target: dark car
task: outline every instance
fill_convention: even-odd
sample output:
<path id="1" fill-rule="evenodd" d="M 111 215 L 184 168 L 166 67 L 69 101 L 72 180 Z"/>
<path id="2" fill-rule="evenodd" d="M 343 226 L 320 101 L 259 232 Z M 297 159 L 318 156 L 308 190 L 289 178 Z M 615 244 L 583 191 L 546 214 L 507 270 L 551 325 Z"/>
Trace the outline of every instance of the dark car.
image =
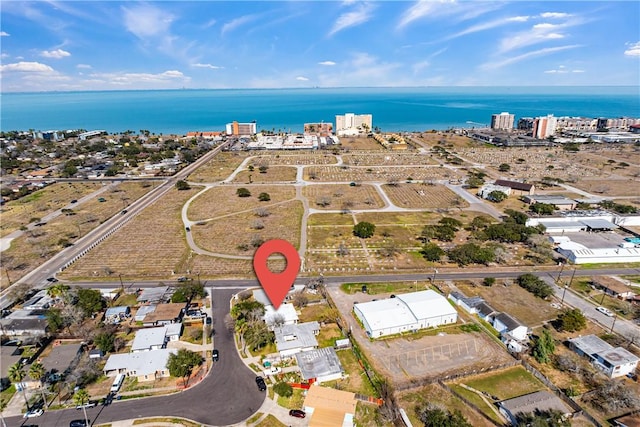
<path id="1" fill-rule="evenodd" d="M 218 361 L 219 359 L 219 351 L 217 349 L 213 349 L 212 354 L 212 360 L 214 361 Z"/>
<path id="2" fill-rule="evenodd" d="M 74 199 L 69 202 L 71 203 L 76 203 L 77 201 L 78 200 Z"/>
<path id="3" fill-rule="evenodd" d="M 259 376 L 257 376 L 255 380 L 259 390 L 262 391 L 266 391 L 267 387 L 263 377 Z"/>
<path id="4" fill-rule="evenodd" d="M 190 227 L 185 227 L 185 229 L 188 233 L 190 231 Z"/>
<path id="5" fill-rule="evenodd" d="M 123 215 L 127 213 L 128 212 L 125 208 L 125 210 L 122 210 L 121 213 Z"/>
<path id="6" fill-rule="evenodd" d="M 69 425 L 69 427 L 87 427 L 88 425 L 84 419 L 78 419 L 76 420 L 72 420 Z"/>
<path id="7" fill-rule="evenodd" d="M 206 317 L 206 323 L 207 325 L 211 325 L 212 323 L 212 318 L 210 317 Z"/>
<path id="8" fill-rule="evenodd" d="M 293 409 L 289 411 L 289 415 L 293 417 L 300 418 L 304 418 L 306 417 L 306 413 L 304 411 L 295 409 Z"/>
<path id="9" fill-rule="evenodd" d="M 58 282 L 58 281 L 59 280 L 54 277 L 48 277 L 50 278 L 45 279 L 49 282 L 53 283 Z"/>
<path id="10" fill-rule="evenodd" d="M 114 395 L 112 394 L 114 393 L 109 393 L 102 402 L 103 406 L 107 406 L 111 404 L 113 400 Z"/>

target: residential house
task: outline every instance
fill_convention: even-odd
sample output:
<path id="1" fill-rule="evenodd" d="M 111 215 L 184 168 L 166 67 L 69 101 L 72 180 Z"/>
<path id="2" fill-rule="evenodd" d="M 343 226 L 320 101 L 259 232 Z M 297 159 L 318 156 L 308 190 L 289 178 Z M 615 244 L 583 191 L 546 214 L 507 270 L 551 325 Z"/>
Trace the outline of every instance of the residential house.
<path id="1" fill-rule="evenodd" d="M 117 324 L 130 318 L 131 314 L 130 308 L 127 306 L 118 306 L 116 307 L 111 307 L 106 310 L 104 319 L 104 323 L 111 324 Z"/>
<path id="2" fill-rule="evenodd" d="M 306 351 L 295 354 L 297 365 L 299 366 L 303 380 L 316 383 L 320 383 L 343 378 L 345 373 L 335 350 L 331 347 L 323 348 Z"/>
<path id="3" fill-rule="evenodd" d="M 144 352 L 165 348 L 166 344 L 168 340 L 166 336 L 166 327 L 160 327 L 145 329 L 141 329 L 137 331 L 131 347 L 131 353 Z"/>
<path id="4" fill-rule="evenodd" d="M 284 325 L 274 328 L 276 346 L 281 358 L 291 357 L 299 352 L 312 350 L 318 347 L 318 343 L 316 337 L 319 334 L 320 326 L 318 322 L 314 321 L 305 323 L 288 325 Z"/>
<path id="5" fill-rule="evenodd" d="M 277 325 L 292 325 L 298 323 L 298 317 L 297 312 L 294 305 L 289 303 L 282 303 L 278 309 L 279 310 L 275 310 L 273 306 L 269 305 L 265 307 L 265 313 L 263 319 L 267 324 L 271 330 Z"/>
<path id="6" fill-rule="evenodd" d="M 169 301 L 172 293 L 172 291 L 170 291 L 168 286 L 160 286 L 152 288 L 147 288 L 143 289 L 141 293 L 137 298 L 137 302 L 145 304 L 148 303 L 155 304 Z"/>
<path id="7" fill-rule="evenodd" d="M 143 324 L 145 326 L 158 326 L 171 324 L 180 322 L 184 315 L 185 303 L 168 303 L 166 304 L 157 304 L 154 311 L 148 314 L 144 317 Z"/>
<path id="8" fill-rule="evenodd" d="M 48 323 L 46 319 L 33 316 L 29 318 L 17 318 L 7 317 L 0 320 L 0 329 L 2 335 L 13 336 L 22 336 L 41 337 L 46 335 L 48 331 Z"/>
<path id="9" fill-rule="evenodd" d="M 68 343 L 66 344 L 59 341 L 55 341 L 50 353 L 46 357 L 42 358 L 41 362 L 45 369 L 46 374 L 56 373 L 64 375 L 71 371 L 75 366 L 79 360 L 82 352 L 83 345 L 80 343 Z"/>
<path id="10" fill-rule="evenodd" d="M 557 195 L 527 195 L 523 197 L 523 201 L 528 204 L 541 203 L 552 205 L 559 210 L 571 210 L 575 209 L 577 203 L 576 201 L 563 196 Z"/>
<path id="11" fill-rule="evenodd" d="M 535 186 L 532 184 L 522 182 L 499 179 L 494 182 L 495 186 L 496 185 L 510 188 L 514 194 L 519 195 L 533 195 L 535 191 Z"/>
<path id="12" fill-rule="evenodd" d="M 615 348 L 603 340 L 594 335 L 587 335 L 569 339 L 569 347 L 581 356 L 587 357 L 595 367 L 599 369 L 611 378 L 621 377 L 634 372 L 638 366 L 639 358 L 622 347 Z"/>
<path id="13" fill-rule="evenodd" d="M 516 319 L 506 313 L 499 313 L 494 317 L 492 326 L 503 336 L 508 336 L 517 340 L 523 341 L 527 339 L 528 328 Z"/>
<path id="14" fill-rule="evenodd" d="M 134 316 L 134 320 L 137 322 L 143 322 L 147 314 L 154 312 L 156 308 L 156 304 L 150 304 L 148 305 L 143 305 L 138 308 Z"/>
<path id="15" fill-rule="evenodd" d="M 467 297 L 460 292 L 454 291 L 449 294 L 447 297 L 457 305 L 461 307 L 466 311 L 471 314 L 478 314 L 478 306 L 485 300 L 481 297 L 477 296 L 471 297 Z"/>
<path id="16" fill-rule="evenodd" d="M 493 320 L 497 312 L 490 305 L 485 302 L 480 302 L 476 307 L 477 313 L 479 317 L 483 320 L 487 321 L 488 323 L 493 324 Z"/>
<path id="17" fill-rule="evenodd" d="M 168 361 L 169 355 L 177 353 L 177 349 L 158 349 L 145 352 L 117 354 L 112 354 L 107 361 L 103 369 L 104 374 L 108 376 L 114 376 L 121 373 L 130 376 L 135 376 L 140 381 L 152 381 L 156 379 L 170 376 L 169 370 L 166 366 Z"/>
<path id="18" fill-rule="evenodd" d="M 572 414 L 572 410 L 559 398 L 550 392 L 545 390 L 536 392 L 503 401 L 498 404 L 500 411 L 510 422 L 514 426 L 518 424 L 518 417 L 525 414 L 536 413 L 541 411 L 556 410 L 568 417 Z"/>
<path id="19" fill-rule="evenodd" d="M 608 276 L 596 276 L 592 278 L 592 284 L 598 288 L 602 289 L 607 295 L 610 295 L 620 299 L 626 300 L 631 299 L 635 296 L 635 292 L 628 286 L 620 280 L 614 277 Z"/>

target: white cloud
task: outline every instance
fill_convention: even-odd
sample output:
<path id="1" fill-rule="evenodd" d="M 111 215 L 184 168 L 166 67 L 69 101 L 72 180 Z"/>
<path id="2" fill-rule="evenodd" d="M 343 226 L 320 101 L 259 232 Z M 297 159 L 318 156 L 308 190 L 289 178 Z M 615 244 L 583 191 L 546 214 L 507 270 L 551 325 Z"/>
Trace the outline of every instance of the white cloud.
<path id="1" fill-rule="evenodd" d="M 503 6 L 497 2 L 481 2 L 465 1 L 459 2 L 456 0 L 420 0 L 405 11 L 402 15 L 396 29 L 402 29 L 415 21 L 427 18 L 434 19 L 447 16 L 456 21 L 463 21 L 474 18 Z"/>
<path id="2" fill-rule="evenodd" d="M 571 14 L 560 12 L 544 12 L 540 14 L 540 18 L 541 17 L 545 19 L 557 19 L 566 18 L 572 15 L 569 15 Z"/>
<path id="3" fill-rule="evenodd" d="M 5 72 L 13 72 L 36 73 L 50 73 L 54 71 L 52 67 L 38 62 L 19 62 L 17 63 L 13 63 L 0 66 L 0 71 Z"/>
<path id="4" fill-rule="evenodd" d="M 1 53 L 0 56 L 0 58 L 4 59 L 10 57 L 10 55 L 6 53 Z"/>
<path id="5" fill-rule="evenodd" d="M 169 70 L 162 73 L 155 74 L 149 73 L 96 73 L 91 75 L 92 78 L 107 82 L 112 85 L 121 86 L 127 86 L 157 84 L 163 84 L 173 82 L 185 82 L 190 80 L 190 78 L 185 76 L 182 72 L 175 70 Z"/>
<path id="6" fill-rule="evenodd" d="M 341 61 L 341 67 L 333 68 L 325 68 L 326 71 L 319 74 L 315 80 L 321 87 L 345 87 L 350 86 L 354 87 L 369 86 L 385 86 L 394 87 L 415 85 L 415 78 L 400 79 L 397 73 L 399 69 L 403 69 L 403 64 L 394 62 L 385 62 L 379 58 L 368 53 L 363 52 L 353 53 L 348 60 Z"/>
<path id="7" fill-rule="evenodd" d="M 450 35 L 443 40 L 448 40 L 470 34 L 491 29 L 512 23 L 516 23 L 525 22 L 529 19 L 529 16 L 517 16 L 499 19 L 477 24 L 470 27 L 457 33 Z"/>
<path id="8" fill-rule="evenodd" d="M 627 43 L 628 48 L 624 51 L 624 55 L 629 56 L 640 56 L 640 40 L 639 42 L 633 43 Z"/>
<path id="9" fill-rule="evenodd" d="M 586 70 L 578 69 L 569 69 L 565 66 L 564 65 L 560 65 L 557 69 L 553 69 L 544 71 L 545 74 L 561 74 L 580 73 L 584 73 L 585 71 Z"/>
<path id="10" fill-rule="evenodd" d="M 258 15 L 244 15 L 229 22 L 224 24 L 221 31 L 221 35 L 225 35 L 226 32 L 232 31 L 243 25 L 248 23 L 256 19 Z"/>
<path id="11" fill-rule="evenodd" d="M 124 17 L 123 19 L 126 29 L 141 39 L 145 39 L 150 37 L 161 36 L 168 34 L 170 26 L 174 18 L 172 15 L 160 9 L 147 4 L 140 4 L 130 8 L 126 7 L 122 7 Z"/>
<path id="12" fill-rule="evenodd" d="M 0 37 L 6 37 L 10 36 L 10 34 L 4 31 L 0 31 Z"/>
<path id="13" fill-rule="evenodd" d="M 318 63 L 319 65 L 328 66 L 332 66 L 336 65 L 336 62 L 328 60 L 327 61 L 323 61 Z"/>
<path id="14" fill-rule="evenodd" d="M 57 50 L 47 51 L 41 51 L 40 55 L 46 58 L 58 59 L 62 59 L 62 58 L 71 56 L 72 55 L 68 52 L 61 49 L 55 49 Z"/>
<path id="15" fill-rule="evenodd" d="M 211 64 L 195 63 L 196 64 L 191 64 L 192 67 L 201 68 L 216 69 L 220 69 L 224 68 L 220 66 L 216 66 Z"/>
<path id="16" fill-rule="evenodd" d="M 203 28 L 209 28 L 213 26 L 217 23 L 217 20 L 215 19 L 211 19 L 203 25 Z"/>
<path id="17" fill-rule="evenodd" d="M 561 51 L 582 47 L 582 45 L 576 45 L 567 45 L 563 46 L 539 49 L 539 50 L 529 52 L 513 57 L 501 60 L 502 61 L 494 61 L 486 62 L 479 67 L 484 70 L 496 69 L 531 58 L 545 55 Z"/>
<path id="18" fill-rule="evenodd" d="M 586 71 L 584 70 L 579 69 L 575 69 L 571 71 L 573 72 L 571 73 L 583 73 Z"/>
<path id="19" fill-rule="evenodd" d="M 366 22 L 372 17 L 373 6 L 365 3 L 358 6 L 357 10 L 356 10 L 342 14 L 336 21 L 327 36 L 332 36 L 338 32 L 353 26 L 357 26 Z"/>
<path id="20" fill-rule="evenodd" d="M 85 64 L 78 64 L 76 67 L 79 69 L 91 69 L 92 67 L 91 65 Z"/>
<path id="21" fill-rule="evenodd" d="M 505 37 L 500 43 L 499 50 L 502 53 L 551 40 L 561 39 L 567 36 L 561 31 L 568 27 L 580 24 L 580 20 L 576 20 L 557 24 L 545 22 L 533 25 L 530 30 L 522 31 Z"/>
<path id="22" fill-rule="evenodd" d="M 296 77 L 296 80 L 299 81 L 308 81 L 310 80 L 306 77 L 302 76 L 300 76 Z"/>
<path id="23" fill-rule="evenodd" d="M 414 73 L 418 73 L 424 69 L 429 67 L 430 66 L 430 62 L 427 60 L 423 60 L 412 65 L 412 69 Z"/>

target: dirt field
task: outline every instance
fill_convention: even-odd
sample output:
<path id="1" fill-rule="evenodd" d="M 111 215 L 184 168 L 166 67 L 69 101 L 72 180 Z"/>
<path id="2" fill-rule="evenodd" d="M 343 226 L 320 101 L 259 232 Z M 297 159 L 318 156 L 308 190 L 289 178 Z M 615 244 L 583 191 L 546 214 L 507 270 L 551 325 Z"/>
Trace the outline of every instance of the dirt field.
<path id="1" fill-rule="evenodd" d="M 188 181 L 193 182 L 214 182 L 223 180 L 227 178 L 246 158 L 252 156 L 251 152 L 230 151 L 228 152 L 220 152 L 212 159 L 204 165 L 199 167 L 195 172 L 188 177 Z"/>
<path id="2" fill-rule="evenodd" d="M 384 203 L 375 187 L 370 185 L 351 186 L 347 184 L 338 184 L 336 185 L 311 185 L 303 187 L 303 195 L 308 198 L 310 206 L 316 209 L 326 209 L 330 210 L 343 209 L 350 210 L 371 209 L 375 209 L 384 207 Z"/>
<path id="3" fill-rule="evenodd" d="M 457 288 L 469 297 L 478 295 L 483 297 L 487 302 L 491 306 L 498 311 L 504 311 L 516 318 L 526 325 L 531 328 L 535 327 L 546 321 L 552 320 L 556 318 L 558 314 L 558 310 L 552 307 L 549 302 L 536 297 L 519 286 L 508 280 L 509 286 L 504 286 L 504 280 L 497 279 L 494 285 L 490 287 L 480 285 L 472 286 L 467 282 L 456 282 Z"/>
<path id="4" fill-rule="evenodd" d="M 244 170 L 238 173 L 233 180 L 234 183 L 261 183 L 284 182 L 295 182 L 297 172 L 296 168 L 287 166 L 270 166 L 266 173 L 260 173 L 256 168 L 254 171 Z"/>
<path id="5" fill-rule="evenodd" d="M 374 139 L 366 137 L 341 137 L 340 140 L 341 144 L 338 147 L 344 152 L 348 152 L 352 150 L 382 151 L 388 151 L 384 147 L 374 140 Z"/>
<path id="6" fill-rule="evenodd" d="M 194 225 L 191 230 L 194 240 L 199 247 L 208 251 L 219 253 L 250 256 L 255 249 L 252 244 L 254 237 L 259 237 L 264 241 L 277 238 L 286 240 L 299 248 L 300 236 L 300 224 L 303 211 L 301 201 L 291 201 L 269 207 L 271 214 L 267 217 L 257 217 L 253 211 L 247 211 L 233 215 L 226 216 L 218 220 L 213 220 L 200 225 Z"/>
<path id="7" fill-rule="evenodd" d="M 629 196 L 640 197 L 640 180 L 637 178 L 631 178 L 624 180 L 607 179 L 605 180 L 600 179 L 592 180 L 581 180 L 573 184 L 572 185 L 578 188 L 599 196 L 607 197 L 624 196 Z"/>
<path id="8" fill-rule="evenodd" d="M 419 134 L 415 132 L 413 138 L 415 139 L 429 145 L 443 145 L 447 147 L 458 148 L 464 148 L 478 145 L 475 141 L 465 136 L 433 131 L 434 132 L 426 131 Z"/>
<path id="9" fill-rule="evenodd" d="M 470 206 L 467 202 L 446 187 L 442 185 L 412 184 L 400 183 L 396 185 L 383 185 L 382 188 L 396 206 L 405 208 L 422 209 L 433 209 L 442 208 L 446 209 L 453 208 L 464 208 Z"/>
<path id="10" fill-rule="evenodd" d="M 174 278 L 183 274 L 187 271 L 190 252 L 184 240 L 184 228 L 180 219 L 180 211 L 186 200 L 199 191 L 198 187 L 181 191 L 173 189 L 163 198 L 129 222 L 61 274 L 62 279 L 84 279 L 117 278 L 120 273 L 124 279 L 128 278 L 137 279 L 142 278 L 163 280 Z"/>
<path id="11" fill-rule="evenodd" d="M 78 199 L 101 188 L 103 184 L 96 182 L 90 182 L 86 183 L 59 183 L 53 184 L 20 199 L 8 202 L 0 208 L 2 219 L 0 223 L 0 237 L 3 237 L 20 228 L 30 223 L 32 218 L 40 218 L 48 214 L 64 207 L 69 204 L 71 200 Z"/>
<path id="12" fill-rule="evenodd" d="M 295 198 L 295 189 L 291 186 L 242 186 L 250 191 L 251 197 L 238 197 L 236 191 L 241 186 L 231 185 L 224 185 L 211 188 L 197 198 L 189 205 L 188 216 L 190 220 L 195 221 L 203 220 L 218 217 L 224 215 L 240 213 L 246 211 L 262 208 L 269 210 L 269 207 L 285 201 Z M 258 200 L 259 193 L 267 192 L 272 200 L 263 202 Z"/>
<path id="13" fill-rule="evenodd" d="M 433 165 L 438 164 L 431 155 L 427 155 L 420 153 L 395 153 L 391 152 L 382 154 L 375 153 L 369 154 L 362 153 L 354 154 L 348 154 L 342 155 L 343 163 L 348 165 L 359 166 L 380 166 L 387 165 L 394 166 L 425 165 Z"/>
<path id="14" fill-rule="evenodd" d="M 344 165 L 345 166 L 310 166 L 305 168 L 304 172 L 304 176 L 306 180 L 345 182 L 374 181 L 380 182 L 399 181 L 404 181 L 410 178 L 414 181 L 427 181 L 443 179 L 458 179 L 465 175 L 459 171 L 446 168 L 425 166 L 417 167 L 379 167 L 374 166 L 368 167 L 356 167 Z"/>
<path id="15" fill-rule="evenodd" d="M 359 294 L 349 295 L 336 288 L 329 288 L 330 294 L 342 316 L 349 324 L 358 342 L 367 354 L 369 361 L 374 364 L 376 370 L 396 383 L 404 383 L 413 379 L 442 376 L 476 370 L 493 365 L 508 362 L 512 359 L 504 350 L 482 333 L 447 334 L 440 336 L 426 336 L 413 340 L 408 338 L 396 338 L 374 341 L 369 339 L 352 314 L 353 302 L 364 302 L 374 299 L 373 295 Z M 374 296 L 379 299 L 389 296 L 384 294 Z"/>
<path id="16" fill-rule="evenodd" d="M 88 233 L 104 221 L 121 211 L 125 205 L 133 202 L 156 186 L 158 183 L 132 182 L 117 184 L 99 195 L 107 201 L 101 203 L 96 198 L 83 203 L 72 209 L 72 215 L 61 215 L 56 218 L 16 239 L 11 242 L 11 247 L 2 253 L 3 266 L 13 282 L 19 279 L 37 266 L 63 249 L 65 244 L 70 244 Z M 8 284 L 6 274 L 0 277 L 0 284 L 3 288 Z"/>

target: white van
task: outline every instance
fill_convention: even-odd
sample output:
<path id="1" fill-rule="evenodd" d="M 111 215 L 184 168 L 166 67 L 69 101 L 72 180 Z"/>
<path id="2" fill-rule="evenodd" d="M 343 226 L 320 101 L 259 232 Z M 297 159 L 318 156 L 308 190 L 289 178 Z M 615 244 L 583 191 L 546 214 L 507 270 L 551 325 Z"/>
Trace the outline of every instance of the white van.
<path id="1" fill-rule="evenodd" d="M 125 375 L 123 374 L 118 374 L 115 379 L 110 389 L 111 393 L 117 393 L 122 385 L 123 381 L 124 381 Z"/>

